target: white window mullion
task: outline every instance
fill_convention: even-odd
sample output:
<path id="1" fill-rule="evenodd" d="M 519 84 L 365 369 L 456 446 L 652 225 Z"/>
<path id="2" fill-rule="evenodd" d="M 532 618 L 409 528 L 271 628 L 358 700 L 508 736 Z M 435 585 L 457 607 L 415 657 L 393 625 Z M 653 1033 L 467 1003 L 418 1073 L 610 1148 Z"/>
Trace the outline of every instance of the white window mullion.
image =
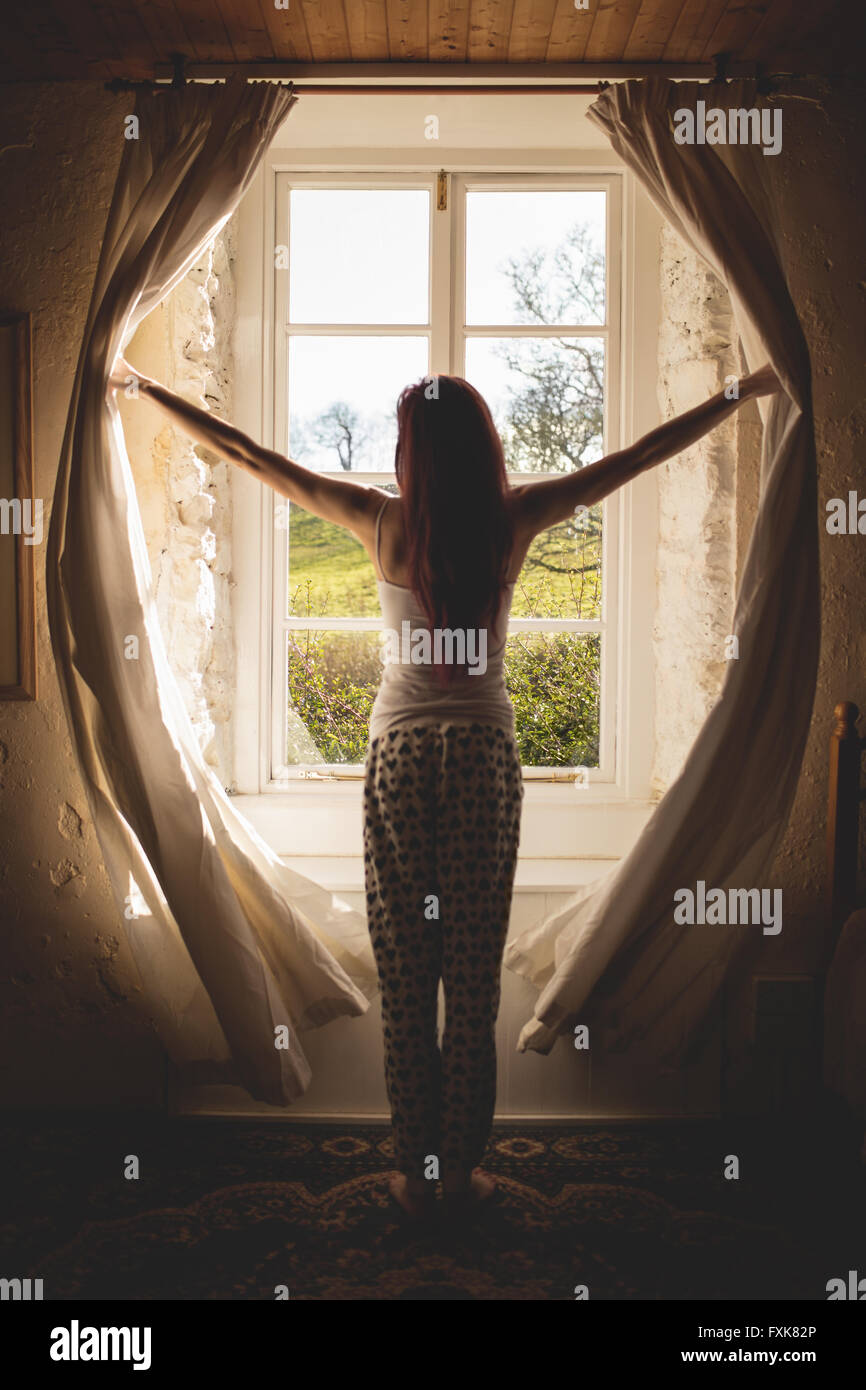
<path id="1" fill-rule="evenodd" d="M 316 336 L 331 337 L 357 336 L 362 337 L 404 337 L 409 336 L 418 337 L 429 336 L 430 330 L 428 325 L 421 323 L 395 324 L 365 323 L 323 323 L 317 324 L 291 323 L 287 321 L 285 325 L 286 337 Z"/>
<path id="2" fill-rule="evenodd" d="M 450 339 L 452 371 L 455 375 L 465 377 L 466 336 L 465 331 L 466 309 L 466 258 L 465 254 L 466 240 L 466 176 L 453 176 L 450 181 L 449 202 L 452 206 L 450 246 L 451 250 L 451 330 Z"/>
<path id="3" fill-rule="evenodd" d="M 277 499 L 272 489 L 267 487 L 264 513 L 271 558 L 272 629 L 271 660 L 269 677 L 270 707 L 269 713 L 270 743 L 267 765 L 267 782 L 273 781 L 277 767 L 284 765 L 286 757 L 286 713 L 288 705 L 288 680 L 284 620 L 287 613 L 288 555 L 288 503 Z M 266 268 L 273 277 L 274 331 L 273 384 L 273 446 L 276 451 L 288 454 L 290 449 L 287 387 L 289 359 L 289 337 L 282 329 L 289 319 L 289 272 L 287 268 L 277 268 L 277 246 L 290 247 L 290 183 L 287 176 L 278 174 L 276 183 L 274 241 Z M 276 524 L 278 518 L 284 523 L 278 528 Z"/>
<path id="4" fill-rule="evenodd" d="M 435 190 L 430 200 L 431 229 L 430 234 L 430 298 L 431 350 L 429 371 L 434 375 L 453 373 L 449 335 L 451 317 L 452 269 L 452 223 L 453 213 L 452 176 L 446 174 L 446 208 L 438 211 Z"/>
<path id="5" fill-rule="evenodd" d="M 478 325 L 473 324 L 464 328 L 464 337 L 514 337 L 541 338 L 592 337 L 607 338 L 609 331 L 607 325 L 558 324 L 553 325 L 529 324 Z"/>
<path id="6" fill-rule="evenodd" d="M 374 631 L 383 629 L 383 619 L 379 617 L 343 617 L 316 616 L 312 617 L 292 617 L 283 619 L 282 628 L 284 633 L 296 630 L 319 631 Z M 542 618 L 509 618 L 508 633 L 548 631 L 549 632 L 604 633 L 606 624 L 597 620 Z"/>
<path id="7" fill-rule="evenodd" d="M 622 749 L 618 747 L 616 735 L 619 688 L 619 652 L 621 641 L 620 587 L 622 525 L 625 500 L 621 491 L 603 502 L 602 545 L 602 597 L 601 618 L 609 635 L 601 642 L 600 665 L 599 756 L 600 766 L 606 769 L 605 780 L 622 785 L 625 774 Z M 621 448 L 622 339 L 622 221 L 623 215 L 622 180 L 613 177 L 607 183 L 605 319 L 609 334 L 605 347 L 604 450 L 607 454 Z"/>

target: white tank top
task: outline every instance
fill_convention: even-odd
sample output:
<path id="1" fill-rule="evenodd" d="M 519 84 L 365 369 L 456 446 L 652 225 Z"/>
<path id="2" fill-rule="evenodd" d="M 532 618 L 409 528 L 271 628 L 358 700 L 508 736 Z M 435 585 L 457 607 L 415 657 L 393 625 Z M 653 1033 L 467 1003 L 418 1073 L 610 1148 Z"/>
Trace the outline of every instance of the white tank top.
<path id="1" fill-rule="evenodd" d="M 370 742 L 403 724 L 424 725 L 443 722 L 479 722 L 514 731 L 514 713 L 504 682 L 503 664 L 508 620 L 514 591 L 513 581 L 505 587 L 497 617 L 492 627 L 476 630 L 431 630 L 421 605 L 411 590 L 383 579 L 377 581 L 384 624 L 383 649 L 384 674 L 370 715 Z M 433 662 L 437 655 L 445 661 L 467 662 L 467 672 L 458 674 L 446 688 L 439 684 Z M 380 555 L 381 518 L 390 499 L 385 499 L 377 517 L 375 537 L 376 565 L 383 574 Z"/>

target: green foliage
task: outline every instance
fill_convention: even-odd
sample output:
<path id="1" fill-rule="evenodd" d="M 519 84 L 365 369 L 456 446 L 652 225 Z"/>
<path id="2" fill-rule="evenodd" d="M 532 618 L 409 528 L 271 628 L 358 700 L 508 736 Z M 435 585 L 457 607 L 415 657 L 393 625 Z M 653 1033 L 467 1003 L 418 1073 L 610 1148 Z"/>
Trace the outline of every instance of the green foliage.
<path id="1" fill-rule="evenodd" d="M 597 635 L 532 633 L 509 637 L 506 652 L 506 684 L 514 706 L 521 759 L 526 766 L 589 767 L 598 765 L 600 644 Z M 365 756 L 370 713 L 382 672 L 379 633 L 290 632 L 288 652 L 289 697 L 326 763 L 362 763 Z"/>
<path id="2" fill-rule="evenodd" d="M 378 633 L 342 633 L 315 631 L 294 631 L 289 634 L 288 653 L 288 675 L 289 699 L 327 763 L 363 763 L 366 752 L 370 712 L 382 675 L 381 650 Z"/>
<path id="3" fill-rule="evenodd" d="M 567 633 L 527 633 L 509 638 L 506 654 L 506 684 L 514 707 L 518 744 L 524 766 L 574 767 L 596 767 L 599 760 L 600 641 L 596 634 L 582 635 Z"/>

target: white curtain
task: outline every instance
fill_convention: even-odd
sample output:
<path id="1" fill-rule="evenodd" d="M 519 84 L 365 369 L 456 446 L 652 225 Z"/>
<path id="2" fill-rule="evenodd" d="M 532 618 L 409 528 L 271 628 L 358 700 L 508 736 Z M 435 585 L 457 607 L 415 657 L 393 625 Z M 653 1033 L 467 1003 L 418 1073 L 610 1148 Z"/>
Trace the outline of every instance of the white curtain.
<path id="1" fill-rule="evenodd" d="M 643 1057 L 673 1064 L 701 1041 L 729 971 L 743 964 L 760 937 L 760 926 L 686 926 L 672 921 L 677 888 L 770 887 L 768 876 L 795 793 L 813 703 L 819 642 L 818 518 L 808 350 L 786 281 L 784 239 L 774 182 L 780 156 L 765 156 L 757 145 L 678 145 L 673 138 L 673 112 L 702 100 L 724 109 L 762 106 L 752 83 L 707 86 L 656 79 L 622 84 L 603 93 L 588 113 L 681 237 L 701 255 L 727 286 L 750 370 L 770 360 L 785 392 L 759 401 L 764 431 L 759 505 L 730 630 L 739 640 L 739 658 L 728 662 L 722 689 L 681 771 L 631 851 L 611 873 L 583 888 L 565 907 L 518 937 L 506 951 L 506 964 L 541 989 L 534 1013 L 519 1037 L 518 1048 L 548 1053 L 558 1035 L 593 1017 L 611 1050 L 638 1047 Z"/>
<path id="2" fill-rule="evenodd" d="M 376 988 L 376 972 L 364 919 L 285 866 L 235 809 L 204 761 L 167 660 L 157 616 L 143 531 L 117 405 L 106 399 L 107 374 L 145 316 L 167 295 L 234 211 L 276 130 L 296 100 L 290 89 L 236 79 L 226 84 L 138 94 L 115 186 L 74 386 L 55 493 L 47 557 L 47 585 L 52 643 L 72 738 L 120 915 L 142 978 L 145 998 L 171 1058 L 207 1076 L 239 1080 L 255 1098 L 283 1105 L 305 1090 L 311 1074 L 295 1031 L 365 1010 Z"/>

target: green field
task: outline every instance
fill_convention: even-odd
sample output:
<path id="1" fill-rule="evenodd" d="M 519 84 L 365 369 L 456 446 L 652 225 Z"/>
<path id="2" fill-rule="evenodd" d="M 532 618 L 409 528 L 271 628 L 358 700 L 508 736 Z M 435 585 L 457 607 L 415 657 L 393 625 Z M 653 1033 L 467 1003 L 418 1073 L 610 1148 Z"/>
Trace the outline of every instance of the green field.
<path id="1" fill-rule="evenodd" d="M 289 530 L 289 616 L 374 617 L 380 614 L 374 569 L 362 545 L 341 527 L 328 523 L 299 508 L 291 506 Z M 513 617 L 599 618 L 601 599 L 601 537 L 593 532 L 581 532 L 569 521 L 537 538 L 527 557 L 517 587 L 512 612 Z M 600 515 L 590 514 L 590 523 L 600 529 Z"/>
<path id="2" fill-rule="evenodd" d="M 514 705 L 521 757 L 525 766 L 590 767 L 598 765 L 600 641 L 598 635 L 532 632 L 510 635 L 506 652 L 506 683 Z M 330 632 L 324 629 L 290 631 L 287 652 L 290 701 L 324 763 L 359 763 L 364 759 L 371 706 L 383 672 L 378 632 Z M 380 611 L 373 567 L 361 544 L 343 529 L 292 506 L 289 535 L 289 616 L 307 617 L 379 617 Z M 596 618 L 600 612 L 600 515 L 588 519 L 595 530 L 581 531 L 569 522 L 536 539 L 518 582 L 512 613 L 513 617 Z"/>

